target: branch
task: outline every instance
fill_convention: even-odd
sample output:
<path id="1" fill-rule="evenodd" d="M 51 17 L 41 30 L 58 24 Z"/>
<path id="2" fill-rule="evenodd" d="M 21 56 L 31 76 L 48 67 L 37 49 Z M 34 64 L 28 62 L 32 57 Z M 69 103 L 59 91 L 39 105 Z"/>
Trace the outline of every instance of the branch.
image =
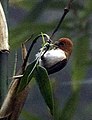
<path id="1" fill-rule="evenodd" d="M 65 17 L 69 11 L 72 3 L 73 1 L 74 0 L 69 0 L 67 5 L 64 9 L 64 12 L 59 22 L 56 27 L 52 33 L 50 38 L 52 39 L 54 35 L 58 30 L 63 21 Z"/>

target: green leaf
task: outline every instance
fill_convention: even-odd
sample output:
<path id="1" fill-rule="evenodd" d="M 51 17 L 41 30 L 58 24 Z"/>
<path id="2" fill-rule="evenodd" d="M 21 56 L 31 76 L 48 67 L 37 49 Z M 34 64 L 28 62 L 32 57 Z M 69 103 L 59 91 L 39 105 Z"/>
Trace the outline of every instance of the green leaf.
<path id="1" fill-rule="evenodd" d="M 49 79 L 48 74 L 45 68 L 39 65 L 36 67 L 36 70 L 35 75 L 37 83 L 39 87 L 41 93 L 46 103 L 49 108 L 52 115 L 53 115 L 53 110 L 54 106 L 53 97 L 52 90 Z"/>
<path id="2" fill-rule="evenodd" d="M 42 38 L 42 46 L 44 46 L 45 42 L 44 33 L 41 32 Z"/>
<path id="3" fill-rule="evenodd" d="M 36 63 L 34 65 L 27 78 L 27 85 L 29 83 L 32 78 L 32 76 L 35 70 L 38 63 L 38 60 L 36 60 Z"/>
<path id="4" fill-rule="evenodd" d="M 28 65 L 25 71 L 23 76 L 20 81 L 19 87 L 17 92 L 21 92 L 29 83 L 31 80 L 33 76 L 34 72 L 35 69 L 37 64 L 37 60 L 34 61 L 30 64 Z"/>

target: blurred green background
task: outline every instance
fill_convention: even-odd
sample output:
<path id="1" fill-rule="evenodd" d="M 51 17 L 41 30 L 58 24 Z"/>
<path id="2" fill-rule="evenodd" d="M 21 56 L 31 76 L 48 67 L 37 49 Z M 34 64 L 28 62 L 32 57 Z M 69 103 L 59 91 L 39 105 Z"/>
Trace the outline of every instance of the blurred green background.
<path id="1" fill-rule="evenodd" d="M 55 120 L 91 120 L 92 118 L 92 63 L 92 39 L 91 41 L 92 35 L 92 1 L 90 0 L 74 0 L 70 11 L 65 18 L 63 22 L 63 23 L 53 39 L 53 42 L 61 37 L 67 37 L 71 38 L 74 44 L 73 52 L 71 58 L 68 63 L 66 67 L 61 71 L 50 76 L 53 87 L 54 95 L 56 103 L 55 107 L 56 111 Z M 32 35 L 32 34 L 37 35 L 42 32 L 51 35 L 51 34 L 55 27 L 58 23 L 63 13 L 64 8 L 67 4 L 68 0 L 9 0 L 9 5 L 8 9 L 9 15 L 8 19 L 9 31 L 9 36 L 10 52 L 11 50 L 9 57 L 9 77 L 13 75 L 14 64 L 15 60 L 16 52 L 18 56 L 17 59 L 17 68 L 18 70 L 22 62 L 21 53 L 21 43 L 23 42 Z M 31 82 L 31 90 L 24 107 L 21 115 L 20 120 L 52 120 L 51 116 L 48 111 L 45 103 L 39 91 L 38 87 L 35 82 Z M 31 61 L 35 58 L 35 54 L 36 54 L 40 46 L 40 43 L 37 43 L 34 48 L 31 56 L 30 57 L 30 61 Z M 30 45 L 30 40 L 27 44 L 27 49 Z"/>

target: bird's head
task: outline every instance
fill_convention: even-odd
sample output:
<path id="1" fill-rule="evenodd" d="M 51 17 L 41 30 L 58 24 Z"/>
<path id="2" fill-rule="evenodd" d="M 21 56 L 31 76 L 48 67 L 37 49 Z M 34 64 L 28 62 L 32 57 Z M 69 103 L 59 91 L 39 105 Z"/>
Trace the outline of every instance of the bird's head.
<path id="1" fill-rule="evenodd" d="M 56 41 L 53 48 L 47 51 L 43 54 L 43 58 L 42 56 L 40 60 L 39 58 L 39 64 L 46 68 L 46 69 L 48 72 L 48 74 L 51 74 L 57 72 L 62 69 L 64 68 L 67 63 L 72 51 L 73 45 L 72 41 L 68 38 L 61 38 L 57 41 Z"/>
<path id="2" fill-rule="evenodd" d="M 73 46 L 73 45 L 72 41 L 68 38 L 60 38 L 59 40 L 55 42 L 55 44 L 56 46 L 64 51 L 67 57 L 68 58 L 69 58 L 72 52 Z"/>

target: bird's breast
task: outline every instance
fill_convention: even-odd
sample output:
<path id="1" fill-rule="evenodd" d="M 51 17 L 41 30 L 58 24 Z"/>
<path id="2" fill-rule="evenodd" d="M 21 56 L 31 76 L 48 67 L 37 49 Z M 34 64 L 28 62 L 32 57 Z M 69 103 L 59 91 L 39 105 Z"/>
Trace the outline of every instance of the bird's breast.
<path id="1" fill-rule="evenodd" d="M 64 51 L 58 48 L 59 49 L 54 49 L 47 51 L 44 55 L 42 61 L 40 58 L 40 64 L 46 68 L 49 68 L 61 61 L 62 61 L 67 58 L 66 57 L 66 56 Z"/>

